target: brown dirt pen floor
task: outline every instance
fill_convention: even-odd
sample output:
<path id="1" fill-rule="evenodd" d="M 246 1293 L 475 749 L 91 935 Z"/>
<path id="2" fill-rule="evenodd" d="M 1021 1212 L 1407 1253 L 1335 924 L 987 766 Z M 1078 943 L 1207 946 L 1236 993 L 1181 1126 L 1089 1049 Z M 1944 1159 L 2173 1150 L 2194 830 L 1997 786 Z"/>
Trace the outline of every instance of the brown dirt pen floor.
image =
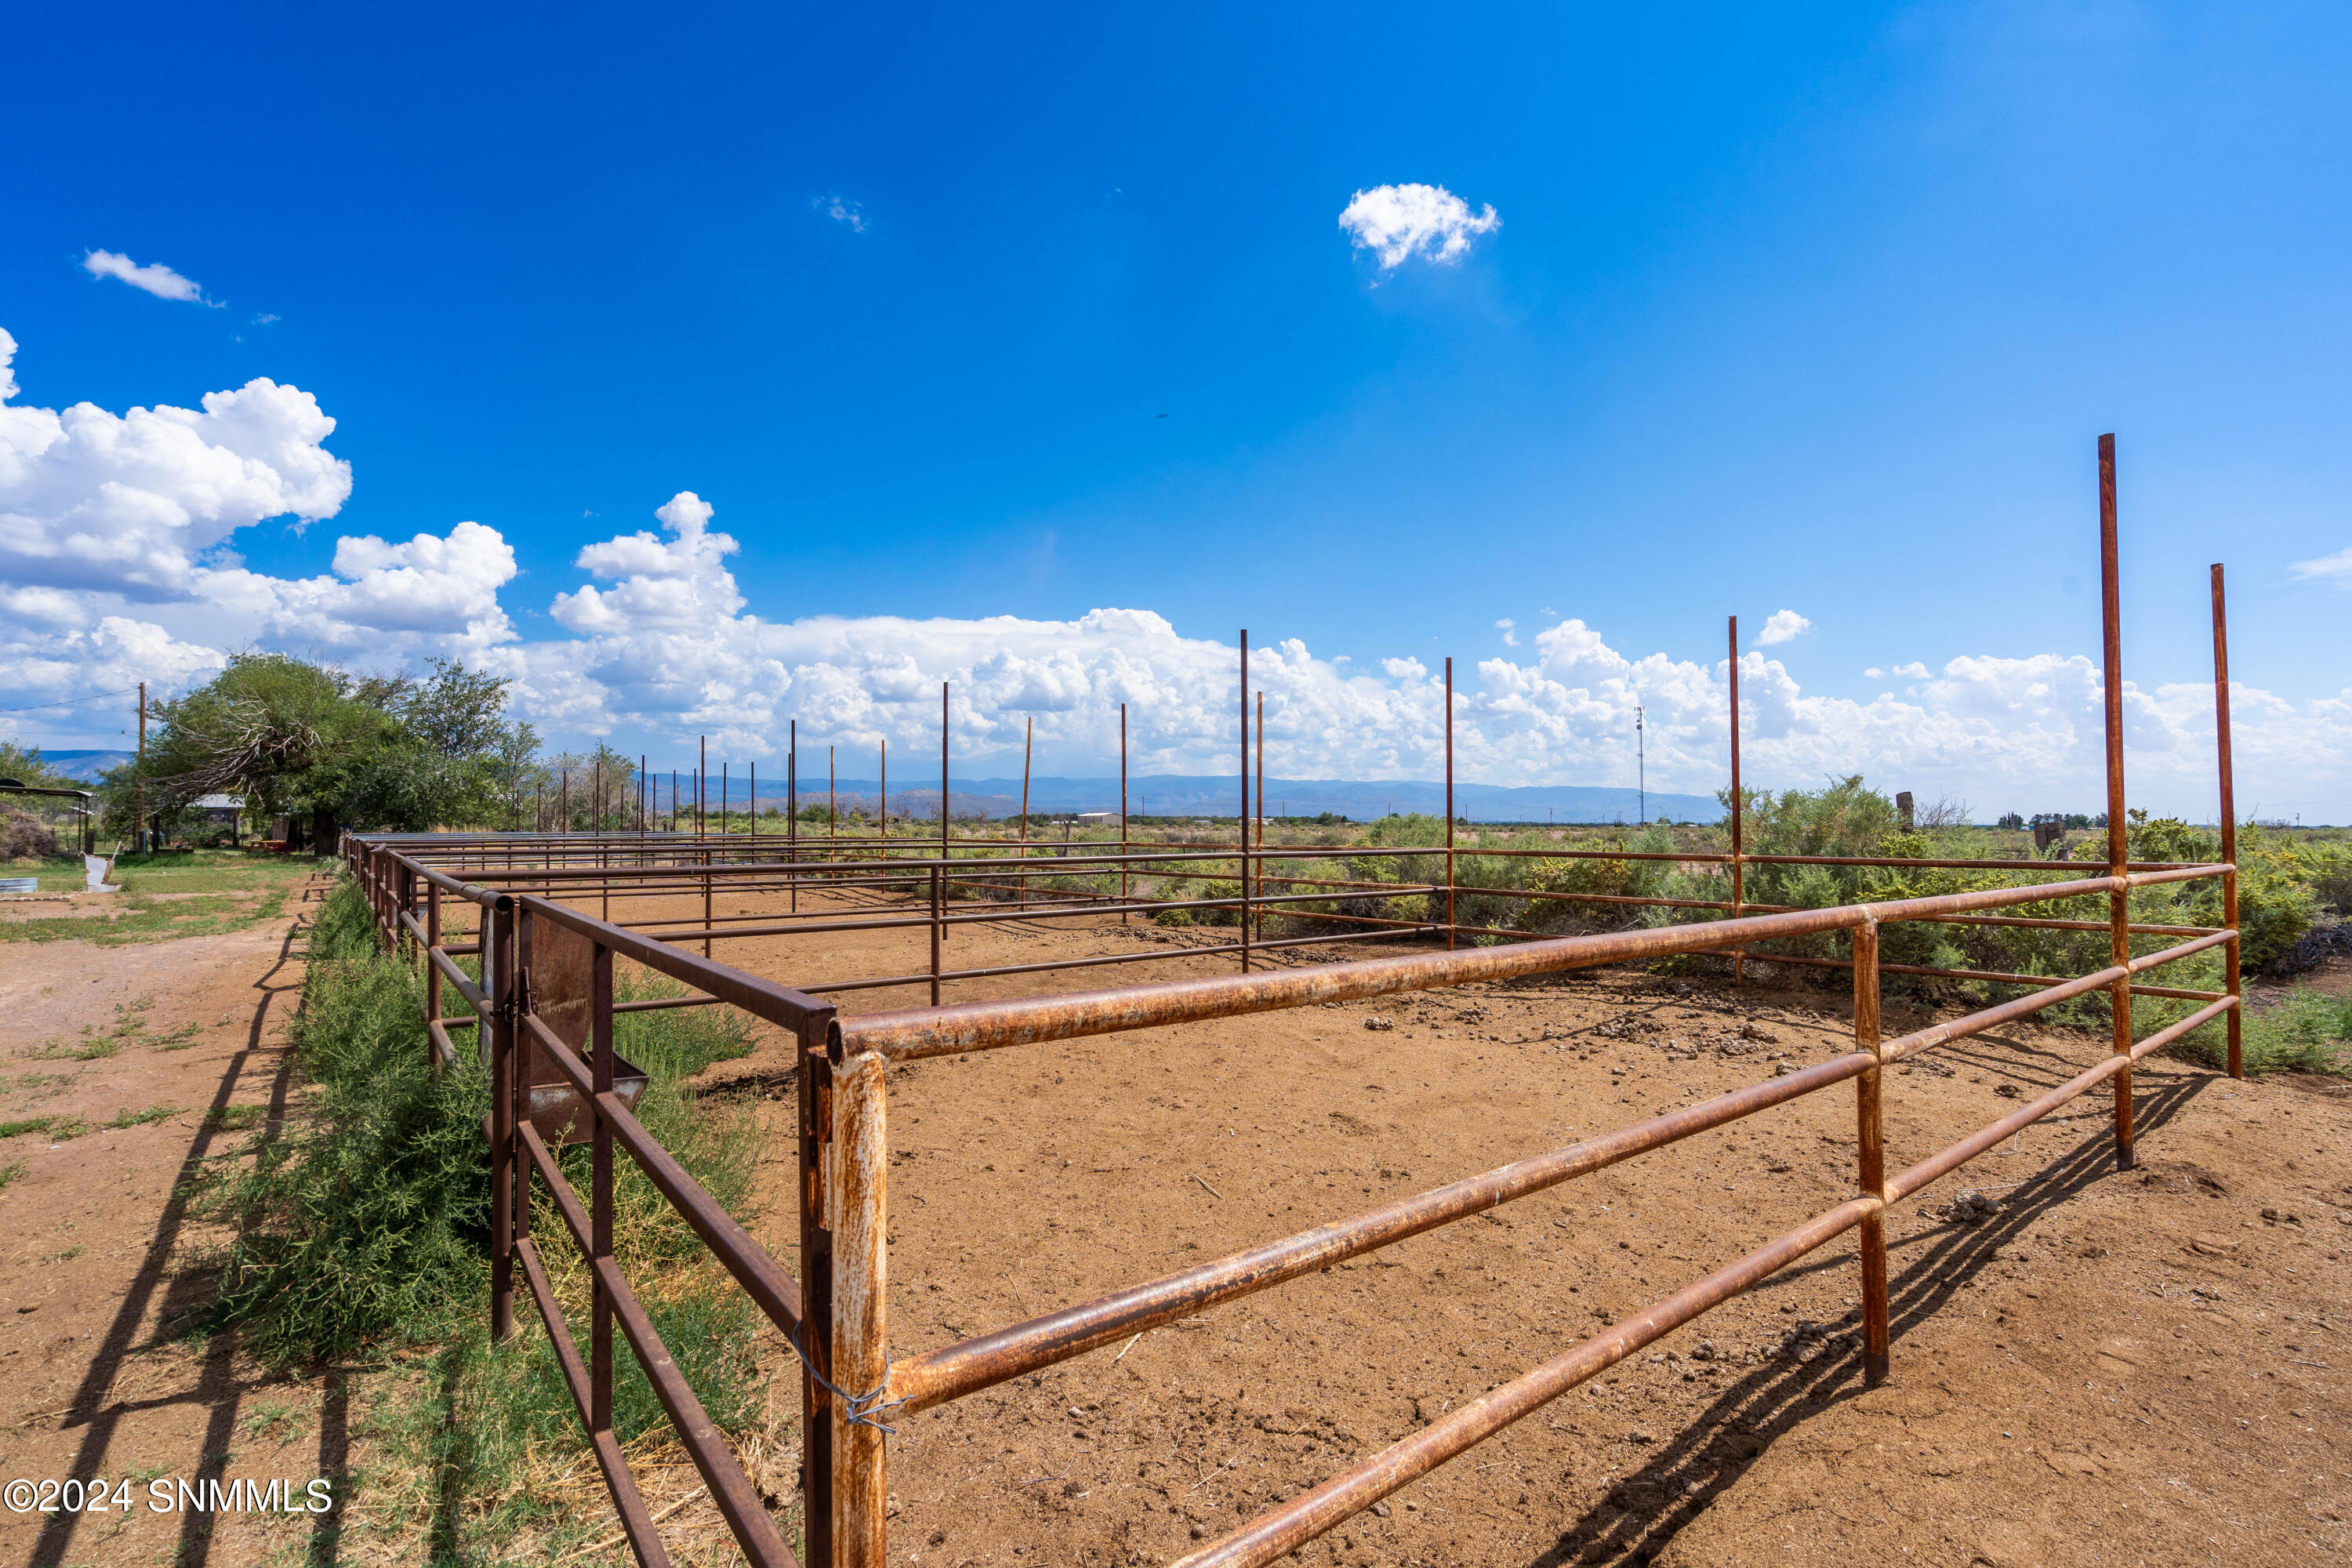
<path id="1" fill-rule="evenodd" d="M 2351 1106 L 2332 1080 L 2231 1081 L 2159 1058 L 2138 1073 L 2141 1170 L 2112 1171 L 2104 1097 L 2088 1097 L 1901 1208 L 1891 1221 L 1896 1333 L 1892 1382 L 1866 1394 L 1847 1337 L 1859 1327 L 1852 1237 L 1523 1421 L 1300 1554 L 1309 1563 L 2305 1563 L 2347 1550 Z M 920 1349 L 1244 1247 L 1820 1058 L 1844 1047 L 1843 988 L 1790 980 L 1789 970 L 1736 992 L 1615 969 L 943 1059 L 898 1069 L 890 1103 L 891 1330 L 895 1344 Z M 1163 1563 L 1852 1193 L 1853 1097 L 1830 1091 L 899 1424 L 891 1447 L 892 1563 L 962 1565 Z M 239 1428 L 237 1370 L 164 1346 L 137 1352 L 97 1421 L 72 1403 L 118 1338 L 126 1290 L 169 1292 L 154 1241 L 197 1118 L 81 1139 L 0 1197 L 8 1226 L 0 1471 L 31 1475 L 87 1453 L 97 1426 L 112 1425 L 100 1468 L 178 1468 Z M 1887 1097 L 1889 1161 L 1907 1164 L 2089 1063 L 2103 1044 L 2086 1033 L 2018 1027 L 1897 1068 Z M 282 1093 L 256 984 L 283 986 L 278 946 L 257 932 L 205 959 L 232 968 L 245 1002 L 206 1049 L 153 1060 L 203 1067 L 208 1085 L 243 1063 L 245 1101 Z M 919 968 L 922 932 L 744 940 L 717 951 L 742 967 L 790 982 Z M 772 1139 L 757 1230 L 785 1257 L 792 1232 L 789 1062 L 774 1042 L 709 1074 L 713 1092 L 754 1102 Z M 1118 952 L 1144 942 L 1222 941 L 1110 922 L 1062 931 L 964 927 L 948 943 L 951 966 Z M 1232 971 L 1230 957 L 1010 978 L 951 988 L 950 999 Z M 68 1561 L 163 1562 L 181 1550 L 184 1521 L 84 1531 Z M 706 1503 L 688 1506 L 664 1526 L 688 1561 L 732 1561 Z M 154 1026 L 216 1024 L 230 982 L 159 994 Z M 309 1389 L 286 1463 L 310 1467 L 336 1402 Z M 252 1562 L 297 1538 L 226 1526 L 208 1562 Z M 60 1023 L 0 1016 L 11 1050 Z M 912 992 L 847 993 L 845 1010 L 909 1005 Z M 106 974 L 78 1007 L 154 982 Z M 1983 1189 L 1999 1212 L 1940 1213 L 1964 1190 Z M 1890 1033 L 1931 1011 L 1898 998 L 1888 1009 Z M 30 1550 L 23 1521 L 0 1521 L 0 1548 Z M 62 943 L 22 955 L 85 973 Z M 720 895 L 719 912 L 774 907 L 768 896 Z M 91 1082 L 92 1106 L 110 1112 L 127 1087 Z M 73 1237 L 106 1256 L 47 1263 Z M 10 988 L 46 1011 L 31 976 Z M 140 1070 L 133 1051 L 93 1067 Z"/>

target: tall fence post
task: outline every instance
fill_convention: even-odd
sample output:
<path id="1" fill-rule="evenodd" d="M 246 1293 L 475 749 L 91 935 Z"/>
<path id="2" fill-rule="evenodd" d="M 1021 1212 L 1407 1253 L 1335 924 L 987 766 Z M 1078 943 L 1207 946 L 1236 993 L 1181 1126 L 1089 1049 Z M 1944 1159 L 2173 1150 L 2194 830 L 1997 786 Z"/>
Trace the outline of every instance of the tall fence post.
<path id="1" fill-rule="evenodd" d="M 803 1387 L 803 1562 L 810 1568 L 830 1568 L 833 1563 L 833 1497 L 834 1457 L 832 1397 L 819 1375 L 831 1373 L 833 1258 L 827 1154 L 832 1134 L 832 1072 L 826 1029 L 803 1027 L 796 1080 L 800 1126 L 801 1258 Z"/>
<path id="2" fill-rule="evenodd" d="M 488 1070 L 491 1102 L 488 1133 L 491 1173 L 491 1313 L 493 1339 L 503 1342 L 513 1331 L 512 1167 L 515 1142 L 511 1060 L 513 1045 L 511 967 L 509 962 L 511 910 L 487 903 L 480 917 L 483 987 L 490 1005 L 490 1016 L 477 1026 L 489 1032 Z"/>
<path id="3" fill-rule="evenodd" d="M 833 1382 L 857 1409 L 835 1401 L 831 1414 L 835 1468 L 832 1500 L 835 1561 L 842 1568 L 882 1568 L 887 1560 L 887 1484 L 885 1444 L 876 1404 L 887 1374 L 886 1305 L 887 1278 L 887 1157 L 885 1073 L 881 1056 L 869 1050 L 836 1067 L 834 1086 L 834 1162 L 830 1189 L 835 1272 L 833 1304 Z"/>
<path id="4" fill-rule="evenodd" d="M 2127 817 L 2123 731 L 2123 689 L 2120 649 L 2120 602 L 2115 446 L 2112 433 L 2098 437 L 2100 533 L 2103 598 L 2103 675 L 2106 774 L 2108 873 L 2116 884 L 2110 892 L 2111 964 L 2126 966 L 2130 958 L 2128 889 L 2122 883 L 2127 873 Z M 2113 1050 L 2126 1060 L 2114 1078 L 2115 1159 L 2118 1170 L 2133 1169 L 2135 1132 L 2131 1064 L 2132 1015 L 2128 975 L 2116 980 L 2110 988 Z"/>
<path id="5" fill-rule="evenodd" d="M 941 1004 L 942 946 L 944 935 L 944 867 L 933 867 L 929 879 L 929 895 L 930 915 L 929 994 L 930 1005 L 935 1007 Z"/>
<path id="6" fill-rule="evenodd" d="M 1454 816 L 1452 658 L 1448 656 L 1444 664 L 1444 793 L 1445 796 L 1444 850 L 1445 880 L 1444 910 L 1447 951 L 1453 951 L 1456 947 Z"/>
<path id="7" fill-rule="evenodd" d="M 596 1099 L 592 1110 L 591 1272 L 592 1276 L 591 1408 L 590 1433 L 592 1447 L 602 1448 L 613 1430 L 613 1344 L 614 1304 L 604 1267 L 612 1258 L 614 1243 L 614 1173 L 612 1129 L 602 1098 L 613 1092 L 614 1057 L 612 952 L 600 940 L 593 945 L 590 981 L 591 1029 L 593 1049 L 592 1082 Z"/>
<path id="8" fill-rule="evenodd" d="M 1731 812 L 1730 826 L 1732 917 L 1737 920 L 1744 915 L 1745 868 L 1744 840 L 1744 797 L 1742 794 L 1739 698 L 1739 657 L 1736 615 L 1728 619 L 1728 712 Z M 1735 948 L 1732 952 L 1732 978 L 1735 987 L 1744 981 L 1744 949 Z"/>
<path id="9" fill-rule="evenodd" d="M 1886 1201 L 1883 1128 L 1883 1066 L 1879 971 L 1879 931 L 1875 916 L 1865 912 L 1864 921 L 1852 931 L 1854 1046 L 1882 1061 L 1856 1077 L 1858 1182 L 1861 1195 L 1877 1199 L 1881 1206 L 1861 1222 L 1859 1246 L 1864 1322 L 1864 1373 L 1866 1386 L 1878 1386 L 1888 1375 L 1890 1336 L 1885 1210 Z"/>
<path id="10" fill-rule="evenodd" d="M 1240 739 L 1240 801 L 1237 820 L 1237 836 L 1240 856 L 1238 866 L 1241 898 L 1238 905 L 1240 968 L 1244 974 L 1251 970 L 1251 861 L 1249 839 L 1250 793 L 1249 744 L 1250 726 L 1248 677 L 1248 632 L 1244 628 L 1240 635 L 1239 735 Z"/>
<path id="11" fill-rule="evenodd" d="M 424 968 L 426 1018 L 436 1021 L 441 1017 L 442 979 L 439 968 L 433 961 L 433 953 L 442 946 L 440 929 L 440 890 L 438 885 L 428 880 L 425 886 L 425 923 L 426 937 Z M 427 1044 L 429 1070 L 437 1077 L 443 1065 L 440 1053 L 428 1029 Z"/>
<path id="12" fill-rule="evenodd" d="M 2236 861 L 2236 837 L 2223 564 L 2212 563 L 2210 576 L 2215 676 L 2215 699 L 2221 844 L 2221 858 L 2232 868 L 2222 878 L 2223 924 L 2232 932 L 2223 953 L 2227 992 L 2233 1000 L 2242 1001 L 2242 978 Z M 2242 1005 L 2231 1008 L 2226 1017 L 2228 1072 L 2232 1079 L 2242 1079 Z"/>

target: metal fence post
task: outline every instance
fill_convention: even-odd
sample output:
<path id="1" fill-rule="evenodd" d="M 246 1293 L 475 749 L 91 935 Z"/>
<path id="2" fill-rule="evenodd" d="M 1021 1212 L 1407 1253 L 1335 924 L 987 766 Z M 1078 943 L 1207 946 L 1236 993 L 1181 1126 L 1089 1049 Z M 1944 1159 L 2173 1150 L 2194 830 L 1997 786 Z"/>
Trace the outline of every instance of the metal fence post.
<path id="1" fill-rule="evenodd" d="M 931 1006 L 940 1006 L 941 1000 L 942 945 L 944 931 L 944 899 L 943 867 L 933 867 L 929 879 L 930 922 L 929 996 Z"/>
<path id="2" fill-rule="evenodd" d="M 1861 1195 L 1878 1200 L 1881 1207 L 1861 1221 L 1859 1245 L 1864 1322 L 1864 1368 L 1865 1385 L 1874 1387 L 1885 1381 L 1888 1374 L 1890 1331 L 1885 1215 L 1886 1194 L 1883 1130 L 1883 1065 L 1879 975 L 1879 931 L 1875 916 L 1865 913 L 1864 921 L 1852 931 L 1853 1025 L 1856 1047 L 1880 1058 L 1882 1065 L 1870 1068 L 1856 1077 L 1858 1182 Z"/>
<path id="3" fill-rule="evenodd" d="M 602 1266 L 613 1257 L 614 1178 L 612 1126 L 602 1098 L 612 1093 L 615 1056 L 612 951 L 600 941 L 593 946 L 590 984 L 593 1085 L 596 1098 L 592 1107 L 592 1256 L 589 1259 L 593 1280 L 591 1366 L 591 1442 L 611 1435 L 613 1419 L 613 1300 Z"/>
<path id="4" fill-rule="evenodd" d="M 441 975 L 439 968 L 433 961 L 433 953 L 442 946 L 440 929 L 441 904 L 439 885 L 428 880 L 425 886 L 425 924 L 426 938 L 423 966 L 425 988 L 425 1012 L 428 1020 L 438 1020 L 441 1016 Z M 436 1077 L 442 1069 L 441 1056 L 428 1030 L 427 1047 L 429 1069 Z"/>
<path id="5" fill-rule="evenodd" d="M 2215 694 L 2221 856 L 2232 868 L 2222 877 L 2223 923 L 2232 933 L 2223 953 L 2227 993 L 2234 999 L 2242 998 L 2236 860 L 2236 836 L 2223 564 L 2216 563 L 2210 568 L 2215 675 Z M 2242 1005 L 2231 1008 L 2226 1018 L 2228 1072 L 2232 1079 L 2242 1079 Z"/>
<path id="6" fill-rule="evenodd" d="M 2112 433 L 2098 438 L 2101 563 L 2103 585 L 2103 679 L 2105 736 L 2108 875 L 2116 883 L 2110 894 L 2111 964 L 2126 966 L 2131 958 L 2128 892 L 2123 882 L 2127 873 L 2127 818 L 2123 730 L 2123 689 L 2120 651 L 2120 601 L 2115 447 Z M 2126 1060 L 2114 1078 L 2115 1157 L 2118 1170 L 2133 1169 L 2135 1138 L 2131 1056 L 2133 1025 L 2128 975 L 2116 980 L 2111 987 L 2112 1049 Z"/>
<path id="7" fill-rule="evenodd" d="M 887 1560 L 887 1483 L 884 1434 L 876 1424 L 884 1415 L 875 1405 L 887 1379 L 887 1158 L 885 1073 L 881 1056 L 869 1050 L 835 1066 L 834 1086 L 834 1166 L 829 1185 L 835 1276 L 833 1303 L 833 1382 L 858 1408 L 852 1410 L 836 1399 L 832 1409 L 834 1562 L 841 1568 L 882 1568 Z"/>
<path id="8" fill-rule="evenodd" d="M 513 1332 L 513 1154 L 515 1144 L 511 1061 L 513 1040 L 509 954 L 511 910 L 485 904 L 481 917 L 482 976 L 491 1015 L 477 1026 L 488 1032 L 490 1047 L 488 1064 L 491 1100 L 488 1133 L 491 1184 L 491 1312 L 493 1339 L 503 1342 Z"/>
<path id="9" fill-rule="evenodd" d="M 811 1568 L 830 1568 L 834 1561 L 832 1520 L 834 1461 L 832 1398 L 816 1374 L 831 1366 L 832 1254 L 825 1153 L 832 1130 L 831 1065 L 825 1027 L 803 1027 L 797 1079 L 800 1142 L 801 1261 L 803 1383 L 803 1562 Z"/>

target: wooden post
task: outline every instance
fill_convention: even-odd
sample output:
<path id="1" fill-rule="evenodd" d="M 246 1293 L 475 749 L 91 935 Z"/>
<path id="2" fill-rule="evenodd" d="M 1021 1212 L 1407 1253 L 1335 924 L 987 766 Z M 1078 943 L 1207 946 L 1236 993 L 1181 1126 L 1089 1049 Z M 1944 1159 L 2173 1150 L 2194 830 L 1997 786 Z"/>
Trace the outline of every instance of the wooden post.
<path id="1" fill-rule="evenodd" d="M 832 1380 L 851 1399 L 871 1401 L 881 1392 L 887 1374 L 887 1151 L 885 1073 L 881 1056 L 866 1051 L 835 1068 L 833 1090 L 834 1131 L 829 1189 L 834 1265 Z M 870 1404 L 857 1421 L 835 1400 L 832 1410 L 834 1561 L 843 1568 L 882 1568 L 887 1560 L 887 1480 L 884 1435 L 874 1423 L 887 1417 Z"/>
<path id="2" fill-rule="evenodd" d="M 1882 1206 L 1861 1222 L 1859 1244 L 1864 1319 L 1864 1372 L 1866 1386 L 1878 1386 L 1888 1375 L 1890 1335 L 1882 1091 L 1883 1066 L 1873 1066 L 1856 1079 L 1858 1184 L 1861 1195 L 1878 1199 Z M 1852 931 L 1854 1037 L 1857 1049 L 1882 1057 L 1879 975 L 1879 933 L 1875 917 L 1865 915 L 1864 922 Z"/>

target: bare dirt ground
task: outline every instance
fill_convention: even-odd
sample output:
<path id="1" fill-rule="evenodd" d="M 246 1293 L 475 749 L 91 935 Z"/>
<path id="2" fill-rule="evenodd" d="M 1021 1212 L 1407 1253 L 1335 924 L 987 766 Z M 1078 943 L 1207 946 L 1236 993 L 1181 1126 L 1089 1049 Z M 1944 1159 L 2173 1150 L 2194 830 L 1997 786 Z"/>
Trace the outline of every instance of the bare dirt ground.
<path id="1" fill-rule="evenodd" d="M 2140 1170 L 2113 1171 L 2105 1100 L 2084 1100 L 1902 1208 L 1892 1225 L 1896 1322 L 1891 1384 L 1865 1394 L 1851 1340 L 1859 1303 L 1851 1237 L 1685 1330 L 1305 1550 L 1309 1563 L 2314 1563 L 2346 1552 L 2347 1244 L 2352 1241 L 2351 1108 L 2334 1080 L 2232 1082 L 2189 1064 L 2154 1059 L 2139 1070 Z M 945 1059 L 899 1070 L 890 1103 L 893 1342 L 919 1350 L 1301 1229 L 1837 1052 L 1847 1036 L 1841 992 L 1768 979 L 1743 988 L 1611 971 Z M 1852 1193 L 1853 1101 L 1836 1089 L 933 1412 L 903 1419 L 892 1443 L 893 1563 L 1165 1563 Z M 173 1345 L 157 1326 L 203 1289 L 172 1189 L 216 1143 L 199 1111 L 216 1103 L 276 1114 L 288 1089 L 270 1031 L 299 977 L 282 960 L 283 922 L 275 931 L 131 949 L 12 951 L 0 1034 L 8 1075 L 49 1068 L 27 1053 L 151 992 L 150 1036 L 202 1024 L 194 1049 L 134 1046 L 88 1065 L 57 1101 L 93 1121 L 162 1101 L 190 1113 L 37 1150 L 0 1144 L 29 1173 L 0 1195 L 10 1265 L 0 1300 L 4 1474 L 343 1473 L 352 1442 L 348 1407 L 326 1381 L 257 1387 L 229 1348 Z M 2007 1029 L 1906 1065 L 1888 1085 L 1890 1159 L 1907 1164 L 2095 1059 L 2102 1042 L 2070 1030 Z M 215 1539 L 181 1517 L 0 1518 L 0 1551 L 36 1563 L 415 1561 L 338 1539 L 325 1524 L 225 1518 Z M 914 971 L 928 955 L 919 932 L 722 942 L 719 956 L 791 983 Z M 772 1137 L 765 1237 L 781 1251 L 792 1226 L 789 1061 L 775 1044 L 711 1072 L 711 1091 L 754 1105 Z M 1108 924 L 1053 932 L 999 924 L 959 930 L 948 961 L 974 967 L 1215 939 Z M 952 1000 L 1232 970 L 1230 957 L 965 983 Z M 681 1560 L 730 1562 L 711 1510 L 669 1477 L 652 1489 Z M 842 994 L 851 1013 L 919 1002 L 904 989 Z M 767 896 L 720 896 L 721 914 L 769 908 Z M 1931 1016 L 1895 1002 L 1890 1028 Z M 1938 1213 L 1966 1188 L 1990 1202 Z"/>
<path id="2" fill-rule="evenodd" d="M 275 1544 L 308 1537 L 308 1520 L 150 1512 L 145 1487 L 151 1478 L 219 1478 L 226 1472 L 341 1476 L 341 1425 L 320 1384 L 268 1380 L 225 1338 L 191 1345 L 174 1331 L 208 1296 L 209 1279 L 193 1267 L 219 1235 L 190 1215 L 182 1189 L 252 1127 L 284 1115 L 292 1076 L 278 1031 L 300 994 L 289 913 L 234 933 L 110 946 L 67 941 L 0 947 L 0 1121 L 69 1117 L 97 1129 L 63 1137 L 43 1131 L 0 1140 L 0 1164 L 23 1168 L 0 1194 L 0 1479 L 131 1479 L 137 1507 L 81 1515 L 0 1511 L 0 1560 L 42 1563 L 257 1562 Z"/>

